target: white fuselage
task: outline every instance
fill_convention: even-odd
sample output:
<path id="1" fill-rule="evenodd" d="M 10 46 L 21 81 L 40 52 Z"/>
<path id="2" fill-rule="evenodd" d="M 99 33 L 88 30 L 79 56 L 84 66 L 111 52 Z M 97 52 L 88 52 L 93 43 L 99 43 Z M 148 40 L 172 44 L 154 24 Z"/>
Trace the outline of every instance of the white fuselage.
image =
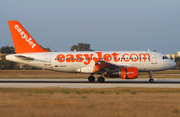
<path id="1" fill-rule="evenodd" d="M 96 62 L 100 60 L 103 60 L 120 66 L 121 67 L 134 67 L 138 68 L 139 71 L 157 71 L 170 69 L 174 67 L 175 67 L 176 63 L 173 61 L 169 59 L 163 54 L 157 52 L 145 51 L 106 51 L 102 52 L 88 51 L 84 51 L 80 52 L 51 52 L 33 53 L 17 54 L 7 55 L 6 58 L 8 60 L 25 64 L 41 68 L 58 71 L 67 72 L 76 72 L 89 73 L 93 73 L 93 68 Z M 24 60 L 17 57 L 17 56 L 21 56 L 20 55 L 31 58 L 33 58 L 33 60 Z"/>

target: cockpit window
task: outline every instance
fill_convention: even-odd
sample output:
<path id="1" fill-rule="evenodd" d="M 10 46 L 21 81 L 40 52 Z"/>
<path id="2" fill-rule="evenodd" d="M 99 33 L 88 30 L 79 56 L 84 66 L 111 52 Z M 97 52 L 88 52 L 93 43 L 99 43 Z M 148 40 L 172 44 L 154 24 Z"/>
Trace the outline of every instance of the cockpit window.
<path id="1" fill-rule="evenodd" d="M 161 57 L 164 59 L 168 59 L 168 57 L 166 56 Z"/>

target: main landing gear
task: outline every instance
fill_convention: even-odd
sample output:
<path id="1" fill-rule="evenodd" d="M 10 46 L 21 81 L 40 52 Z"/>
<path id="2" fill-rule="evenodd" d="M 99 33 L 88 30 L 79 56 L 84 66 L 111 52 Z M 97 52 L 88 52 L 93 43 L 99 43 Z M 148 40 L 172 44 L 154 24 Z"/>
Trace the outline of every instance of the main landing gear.
<path id="1" fill-rule="evenodd" d="M 105 80 L 104 77 L 100 76 L 102 77 L 98 77 L 98 82 L 100 83 L 104 83 Z"/>
<path id="2" fill-rule="evenodd" d="M 95 77 L 92 75 L 88 77 L 89 82 L 94 82 L 95 81 Z"/>
<path id="3" fill-rule="evenodd" d="M 102 77 L 98 77 L 97 81 L 100 83 L 104 83 L 105 80 L 104 77 L 100 76 Z M 88 81 L 90 82 L 94 82 L 95 81 L 95 77 L 92 75 L 88 77 Z"/>
<path id="4" fill-rule="evenodd" d="M 152 71 L 149 71 L 151 72 L 147 72 L 149 73 L 149 78 L 150 76 L 149 82 L 152 83 L 154 82 L 154 79 L 152 77 Z"/>

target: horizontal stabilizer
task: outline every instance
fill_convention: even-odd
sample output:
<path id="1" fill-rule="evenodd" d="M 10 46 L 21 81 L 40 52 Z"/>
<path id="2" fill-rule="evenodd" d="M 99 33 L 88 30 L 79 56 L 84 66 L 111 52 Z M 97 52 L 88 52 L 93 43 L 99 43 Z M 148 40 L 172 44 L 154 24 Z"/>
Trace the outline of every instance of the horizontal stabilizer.
<path id="1" fill-rule="evenodd" d="M 34 60 L 34 58 L 24 56 L 20 55 L 16 55 L 15 57 L 16 57 L 23 60 Z"/>

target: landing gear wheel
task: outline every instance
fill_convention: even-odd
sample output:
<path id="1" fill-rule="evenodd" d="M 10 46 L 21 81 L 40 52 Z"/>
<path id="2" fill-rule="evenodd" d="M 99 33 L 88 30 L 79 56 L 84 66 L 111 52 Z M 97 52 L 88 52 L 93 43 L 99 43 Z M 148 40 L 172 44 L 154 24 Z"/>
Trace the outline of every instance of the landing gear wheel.
<path id="1" fill-rule="evenodd" d="M 152 83 L 154 82 L 154 79 L 152 77 L 152 71 L 147 72 L 149 73 L 149 78 L 150 76 L 149 82 Z"/>
<path id="2" fill-rule="evenodd" d="M 95 77 L 93 76 L 89 76 L 88 79 L 89 82 L 94 82 L 95 81 Z"/>
<path id="3" fill-rule="evenodd" d="M 152 79 L 151 77 L 149 80 L 150 83 L 153 83 L 154 81 L 153 77 Z"/>
<path id="4" fill-rule="evenodd" d="M 98 80 L 99 83 L 104 83 L 105 80 L 104 77 L 99 77 Z"/>

